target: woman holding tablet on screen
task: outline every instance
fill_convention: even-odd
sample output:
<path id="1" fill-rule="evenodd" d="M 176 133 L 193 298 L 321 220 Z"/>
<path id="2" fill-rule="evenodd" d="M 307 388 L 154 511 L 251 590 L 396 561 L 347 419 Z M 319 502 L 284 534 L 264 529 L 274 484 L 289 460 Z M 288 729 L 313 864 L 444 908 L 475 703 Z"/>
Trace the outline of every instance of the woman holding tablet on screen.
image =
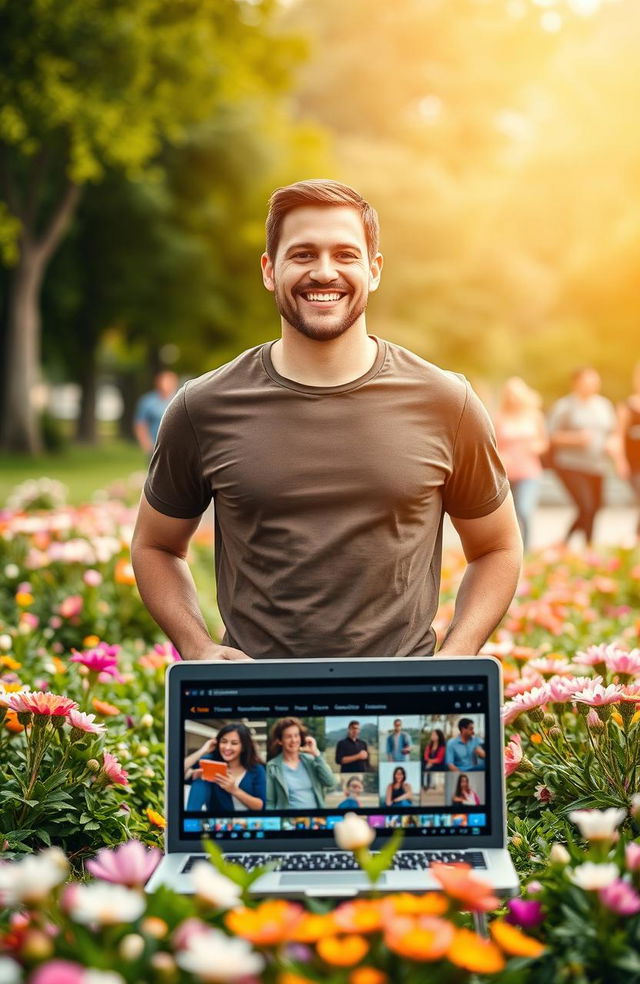
<path id="1" fill-rule="evenodd" d="M 219 815 L 240 811 L 254 811 L 264 809 L 266 798 L 266 776 L 265 767 L 260 761 L 249 729 L 243 723 L 229 723 L 219 730 L 216 740 L 217 744 L 213 752 L 205 755 L 196 763 L 198 767 L 191 770 L 192 787 L 186 809 L 206 809 Z M 203 803 L 199 803 L 202 782 L 208 787 Z M 196 788 L 197 794 L 191 799 Z"/>
<path id="2" fill-rule="evenodd" d="M 289 717 L 277 720 L 271 730 L 269 747 L 272 757 L 267 764 L 267 804 L 270 809 L 280 808 L 315 809 L 324 807 L 325 792 L 335 787 L 336 779 L 320 752 L 315 738 L 308 733 L 299 718 Z"/>

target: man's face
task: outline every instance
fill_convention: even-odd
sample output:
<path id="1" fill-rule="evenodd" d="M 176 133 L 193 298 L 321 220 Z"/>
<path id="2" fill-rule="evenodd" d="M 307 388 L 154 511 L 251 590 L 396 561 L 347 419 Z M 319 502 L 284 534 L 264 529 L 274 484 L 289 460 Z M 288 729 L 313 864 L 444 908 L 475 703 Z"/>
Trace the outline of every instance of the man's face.
<path id="1" fill-rule="evenodd" d="M 597 371 L 592 369 L 586 369 L 575 378 L 573 386 L 575 392 L 579 395 L 586 398 L 597 394 L 600 390 L 601 384 L 601 380 Z"/>
<path id="2" fill-rule="evenodd" d="M 402 724 L 402 723 L 400 719 L 396 719 L 394 722 L 394 730 L 396 731 L 400 731 Z"/>
<path id="3" fill-rule="evenodd" d="M 461 729 L 461 734 L 464 739 L 467 740 L 473 737 L 474 733 L 474 726 L 475 725 L 471 724 L 466 727 Z"/>
<path id="4" fill-rule="evenodd" d="M 274 292 L 276 304 L 283 321 L 309 339 L 325 342 L 341 336 L 361 318 L 367 306 L 369 291 L 377 289 L 382 265 L 381 254 L 369 260 L 364 229 L 358 210 L 350 207 L 311 206 L 294 209 L 285 216 L 275 257 L 271 258 L 264 254 L 262 258 L 263 281 L 267 289 Z"/>
<path id="5" fill-rule="evenodd" d="M 353 740 L 357 739 L 360 731 L 360 724 L 353 724 L 348 727 L 348 733 L 349 737 Z"/>

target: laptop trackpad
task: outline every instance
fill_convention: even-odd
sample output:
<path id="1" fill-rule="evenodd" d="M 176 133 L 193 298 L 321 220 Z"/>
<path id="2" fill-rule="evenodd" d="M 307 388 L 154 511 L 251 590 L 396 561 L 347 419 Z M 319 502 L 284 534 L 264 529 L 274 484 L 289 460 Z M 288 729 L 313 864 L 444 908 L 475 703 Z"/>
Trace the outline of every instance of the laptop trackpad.
<path id="1" fill-rule="evenodd" d="M 369 887 L 369 882 L 360 872 L 336 872 L 285 872 L 280 875 L 280 885 L 294 887 L 311 887 L 338 886 Z M 386 875 L 382 874 L 376 885 L 384 885 L 386 881 Z"/>

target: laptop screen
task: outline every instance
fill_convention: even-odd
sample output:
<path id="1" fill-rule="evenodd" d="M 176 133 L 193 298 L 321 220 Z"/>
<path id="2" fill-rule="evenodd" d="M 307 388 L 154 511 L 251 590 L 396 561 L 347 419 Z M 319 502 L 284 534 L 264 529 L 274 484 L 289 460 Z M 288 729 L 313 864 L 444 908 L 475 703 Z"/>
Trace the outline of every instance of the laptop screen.
<path id="1" fill-rule="evenodd" d="M 488 682 L 485 675 L 430 679 L 381 678 L 314 681 L 251 681 L 241 685 L 184 679 L 180 684 L 181 764 L 184 772 L 179 817 L 180 840 L 200 841 L 204 832 L 214 839 L 264 842 L 280 839 L 321 840 L 351 810 L 365 817 L 383 838 L 399 826 L 411 834 L 448 840 L 492 834 L 490 731 L 488 717 Z"/>

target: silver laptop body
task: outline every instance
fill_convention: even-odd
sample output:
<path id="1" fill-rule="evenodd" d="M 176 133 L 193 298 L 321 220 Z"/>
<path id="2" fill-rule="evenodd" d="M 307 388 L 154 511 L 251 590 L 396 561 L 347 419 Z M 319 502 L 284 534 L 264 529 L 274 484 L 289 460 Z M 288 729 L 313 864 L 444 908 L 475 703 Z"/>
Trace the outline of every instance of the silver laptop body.
<path id="1" fill-rule="evenodd" d="M 209 836 L 227 856 L 249 868 L 271 862 L 278 868 L 255 881 L 251 890 L 258 895 L 347 897 L 370 891 L 369 881 L 356 867 L 350 853 L 337 850 L 332 828 L 350 811 L 366 817 L 377 833 L 371 851 L 384 844 L 399 826 L 405 835 L 392 867 L 376 885 L 383 891 L 424 891 L 440 887 L 429 871 L 431 861 L 466 861 L 503 896 L 518 892 L 518 878 L 507 851 L 500 665 L 493 657 L 434 658 L 229 662 L 178 662 L 169 668 L 166 684 L 166 854 L 146 887 L 150 892 L 163 883 L 184 894 L 192 891 L 189 868 L 203 856 L 202 839 Z M 307 734 L 313 734 L 322 759 L 322 789 L 315 789 L 315 807 L 284 807 L 272 798 L 285 772 L 268 740 L 278 722 L 291 718 L 299 720 Z M 247 771 L 259 810 L 249 810 L 204 777 L 202 759 L 214 761 L 221 756 L 210 748 L 221 728 L 239 722 L 250 732 L 260 763 Z M 267 770 L 271 776 L 271 803 L 264 794 Z M 367 756 L 355 761 L 353 753 L 364 746 Z M 292 784 L 290 796 L 309 796 L 309 790 L 296 793 Z M 433 754 L 434 746 L 444 747 L 444 754 Z M 185 780 L 196 768 L 197 779 Z"/>

